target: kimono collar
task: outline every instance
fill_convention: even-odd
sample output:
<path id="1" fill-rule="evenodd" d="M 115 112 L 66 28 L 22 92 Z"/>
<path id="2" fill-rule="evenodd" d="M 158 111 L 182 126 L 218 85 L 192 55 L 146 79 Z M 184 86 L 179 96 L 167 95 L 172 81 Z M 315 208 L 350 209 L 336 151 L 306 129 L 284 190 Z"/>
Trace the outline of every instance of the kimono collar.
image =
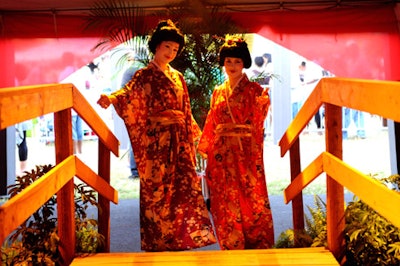
<path id="1" fill-rule="evenodd" d="M 247 75 L 244 72 L 242 75 L 236 83 L 237 84 L 230 84 L 229 80 L 226 81 L 226 87 L 225 85 L 227 92 L 226 90 L 226 95 L 229 96 L 233 93 L 236 89 L 241 87 L 248 82 L 249 82 Z"/>
<path id="2" fill-rule="evenodd" d="M 173 68 L 168 64 L 167 65 L 167 70 L 164 71 L 153 59 L 150 63 L 151 63 L 160 71 L 171 81 L 174 83 L 177 83 L 176 78 L 174 73 L 175 69 Z"/>

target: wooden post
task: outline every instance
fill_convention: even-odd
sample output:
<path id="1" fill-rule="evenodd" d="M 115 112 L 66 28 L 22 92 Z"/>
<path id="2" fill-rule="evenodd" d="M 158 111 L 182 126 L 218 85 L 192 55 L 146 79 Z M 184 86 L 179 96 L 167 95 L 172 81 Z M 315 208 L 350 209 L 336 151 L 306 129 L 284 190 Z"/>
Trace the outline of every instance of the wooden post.
<path id="1" fill-rule="evenodd" d="M 344 235 L 343 237 L 345 223 L 344 216 L 345 209 L 344 200 L 344 187 L 329 176 L 327 176 L 327 237 L 328 247 L 339 262 L 343 256 L 344 246 Z M 330 104 L 325 104 L 325 117 L 326 139 L 326 151 L 340 159 L 343 157 L 342 136 L 342 107 Z"/>
<path id="2" fill-rule="evenodd" d="M 101 252 L 110 252 L 110 204 L 109 200 L 100 195 L 99 196 L 99 205 L 101 209 L 98 214 L 98 227 L 99 233 L 105 237 L 105 246 Z M 110 152 L 104 144 L 100 140 L 99 142 L 98 165 L 98 172 L 101 177 L 108 183 L 110 183 Z"/>
<path id="3" fill-rule="evenodd" d="M 76 240 L 75 231 L 75 217 L 74 194 L 74 182 L 72 178 L 57 194 L 57 205 L 58 227 L 58 234 L 60 238 L 60 246 L 59 246 L 64 265 L 69 265 L 75 257 L 75 244 Z M 69 156 L 73 154 L 71 109 L 65 109 L 54 114 L 54 126 L 55 142 L 56 162 L 57 164 L 61 162 Z"/>
<path id="4" fill-rule="evenodd" d="M 10 138 L 10 130 L 15 132 L 14 126 L 13 128 L 2 128 L 0 131 L 0 195 L 7 195 L 7 186 L 15 183 L 15 143 L 14 138 Z M 0 68 L 2 73 L 0 76 L 0 88 L 7 87 L 11 87 L 15 86 L 15 51 L 14 42 L 7 38 L 0 38 Z M 11 149 L 10 148 L 10 142 L 12 142 Z M 12 132 L 13 136 L 16 134 Z"/>
<path id="5" fill-rule="evenodd" d="M 7 128 L 0 130 L 0 181 L 0 196 L 3 195 L 7 195 L 7 167 L 8 163 L 7 158 Z"/>
<path id="6" fill-rule="evenodd" d="M 301 191 L 292 201 L 292 215 L 293 219 L 294 237 L 294 242 L 295 246 L 299 246 L 298 241 L 299 232 L 304 230 L 304 216 L 303 197 Z M 300 141 L 298 138 L 293 144 L 293 145 L 290 149 L 290 163 L 291 177 L 291 181 L 293 181 L 297 175 L 301 172 L 300 151 Z"/>
<path id="7" fill-rule="evenodd" d="M 400 174 L 400 123 L 398 122 L 394 122 L 394 129 L 395 147 L 395 154 L 396 166 L 397 174 Z"/>

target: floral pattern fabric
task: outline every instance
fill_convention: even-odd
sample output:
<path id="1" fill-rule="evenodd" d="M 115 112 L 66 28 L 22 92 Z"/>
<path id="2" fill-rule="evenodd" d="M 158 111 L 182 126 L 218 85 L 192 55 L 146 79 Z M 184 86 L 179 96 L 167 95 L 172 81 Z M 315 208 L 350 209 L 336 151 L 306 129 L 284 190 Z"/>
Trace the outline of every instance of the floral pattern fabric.
<path id="1" fill-rule="evenodd" d="M 272 215 L 268 197 L 263 160 L 264 123 L 270 104 L 268 90 L 264 90 L 260 85 L 254 82 L 250 82 L 244 73 L 242 78 L 231 93 L 228 80 L 213 91 L 210 108 L 198 147 L 198 151 L 207 159 L 206 178 L 210 193 L 211 211 L 218 239 L 221 249 L 242 249 L 271 248 L 274 243 L 274 235 Z"/>
<path id="2" fill-rule="evenodd" d="M 195 170 L 195 150 L 193 140 L 200 131 L 193 121 L 187 88 L 181 73 L 170 67 L 169 75 L 162 72 L 153 62 L 146 67 L 137 71 L 130 82 L 122 89 L 113 93 L 117 100 L 114 106 L 117 112 L 125 122 L 131 142 L 140 177 L 140 210 L 141 244 L 142 250 L 151 251 L 184 250 L 200 247 L 216 243 L 212 227 L 202 194 L 200 181 Z"/>

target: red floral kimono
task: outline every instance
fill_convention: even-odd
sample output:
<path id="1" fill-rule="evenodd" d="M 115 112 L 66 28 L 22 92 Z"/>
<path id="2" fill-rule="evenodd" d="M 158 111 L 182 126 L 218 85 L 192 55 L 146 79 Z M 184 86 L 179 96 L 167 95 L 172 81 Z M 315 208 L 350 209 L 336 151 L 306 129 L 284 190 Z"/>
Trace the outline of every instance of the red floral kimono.
<path id="1" fill-rule="evenodd" d="M 262 87 L 254 82 L 250 82 L 244 73 L 241 79 L 227 100 L 229 87 L 228 81 L 216 88 L 213 93 L 210 108 L 198 147 L 198 151 L 207 159 L 206 178 L 210 191 L 211 211 L 216 229 L 217 236 L 221 249 L 243 249 L 270 248 L 274 243 L 274 235 L 272 215 L 268 197 L 263 161 L 264 122 L 270 105 L 268 90 L 263 91 Z"/>
<path id="2" fill-rule="evenodd" d="M 118 101 L 113 106 L 124 121 L 128 131 L 137 164 L 140 177 L 140 205 L 141 249 L 148 251 L 184 250 L 205 246 L 216 243 L 212 227 L 202 194 L 200 181 L 195 170 L 195 162 L 194 133 L 199 132 L 192 116 L 187 88 L 181 73 L 170 67 L 169 75 L 163 73 L 157 65 L 152 62 L 146 67 L 137 71 L 131 81 L 122 89 L 113 93 Z"/>

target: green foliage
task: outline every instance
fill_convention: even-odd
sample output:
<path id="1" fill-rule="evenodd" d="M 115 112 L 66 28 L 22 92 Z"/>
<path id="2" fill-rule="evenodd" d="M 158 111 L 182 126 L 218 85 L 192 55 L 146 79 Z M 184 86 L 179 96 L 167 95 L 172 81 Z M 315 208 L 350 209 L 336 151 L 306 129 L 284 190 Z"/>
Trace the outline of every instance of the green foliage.
<path id="1" fill-rule="evenodd" d="M 355 196 L 353 200 L 348 205 L 345 212 L 345 228 L 344 233 L 346 244 L 346 261 L 345 265 L 353 266 L 376 265 L 400 265 L 400 230 Z M 298 245 L 295 245 L 294 232 L 291 228 L 287 230 L 280 235 L 274 247 L 281 248 L 321 246 L 327 246 L 326 215 L 326 205 L 319 196 L 315 196 L 315 208 L 307 207 L 312 217 L 305 217 L 306 225 L 306 229 L 298 235 Z M 398 192 L 400 187 L 400 175 L 394 175 L 379 180 L 393 189 Z"/>
<path id="2" fill-rule="evenodd" d="M 56 201 L 55 197 L 53 197 L 48 201 L 19 227 L 15 231 L 9 238 L 8 240 L 10 244 L 7 250 L 2 250 L 2 253 L 6 253 L 6 265 L 12 265 L 25 262 L 29 262 L 35 265 L 50 265 L 49 261 L 60 263 L 60 255 L 58 251 L 58 238 L 56 232 L 56 226 L 57 220 L 54 216 L 56 205 Z M 52 165 L 45 165 L 43 166 L 36 166 L 36 169 L 30 172 L 26 171 L 25 174 L 16 178 L 16 183 L 8 187 L 9 189 L 8 193 L 11 198 L 17 195 L 51 169 Z M 9 254 L 14 254 L 14 256 L 9 256 Z"/>
<path id="3" fill-rule="evenodd" d="M 1 249 L 2 257 L 1 259 L 2 265 L 62 265 L 62 259 L 58 249 L 59 239 L 57 232 L 56 201 L 56 196 L 53 196 L 30 217 L 13 232 L 5 242 Z M 87 253 L 94 252 L 100 247 L 104 246 L 104 237 L 97 232 L 97 221 L 92 219 L 87 218 L 86 211 L 89 205 L 97 206 L 96 193 L 83 184 L 75 184 L 76 231 L 77 238 L 76 243 L 76 252 L 83 252 Z M 23 176 L 17 176 L 15 184 L 8 187 L 8 193 L 11 198 L 17 195 L 30 185 L 39 179 L 39 178 L 52 169 L 52 165 L 37 166 L 30 172 L 26 171 Z"/>
<path id="4" fill-rule="evenodd" d="M 104 247 L 105 243 L 105 237 L 97 232 L 97 221 L 93 219 L 86 219 L 84 220 L 76 219 L 75 224 L 76 222 L 76 253 L 97 253 L 100 248 Z"/>
<path id="5" fill-rule="evenodd" d="M 256 76 L 251 76 L 249 80 L 255 82 L 260 82 L 266 79 L 275 79 L 279 81 L 280 82 L 282 81 L 280 75 L 271 73 L 268 73 L 264 71 L 263 71 Z"/>
<path id="6" fill-rule="evenodd" d="M 400 265 L 400 230 L 359 199 L 355 197 L 353 201 L 349 203 L 345 213 L 346 225 L 345 229 L 346 249 L 347 265 Z M 400 175 L 393 175 L 380 181 L 394 185 L 393 190 L 399 191 Z"/>
<path id="7" fill-rule="evenodd" d="M 21 240 L 18 239 L 12 242 L 6 242 L 1 249 L 2 254 L 1 261 L 2 265 L 58 265 L 62 264 L 60 260 L 60 255 L 58 251 L 58 245 L 59 239 L 55 231 L 51 230 L 50 232 L 42 233 L 44 235 L 46 233 L 45 240 L 40 242 L 35 245 L 30 244 L 26 244 Z"/>
<path id="8" fill-rule="evenodd" d="M 179 56 L 170 64 L 175 68 L 182 72 L 184 75 L 189 92 L 193 116 L 201 128 L 203 127 L 210 104 L 210 100 L 212 92 L 215 86 L 222 83 L 224 79 L 221 67 L 218 64 L 218 58 L 219 42 L 209 34 L 195 34 L 191 35 L 186 35 L 187 41 L 185 48 Z"/>
<path id="9" fill-rule="evenodd" d="M 80 183 L 82 184 L 75 184 L 75 210 L 76 242 L 76 253 L 94 253 L 96 252 L 105 245 L 105 240 L 104 236 L 98 233 L 97 228 L 97 220 L 93 219 L 89 219 L 87 216 L 87 208 L 90 206 L 96 206 L 101 213 L 101 209 L 97 202 L 97 193 L 93 190 L 89 188 L 86 184 Z"/>
<path id="10" fill-rule="evenodd" d="M 315 208 L 307 207 L 311 215 L 311 217 L 306 216 L 305 221 L 306 229 L 306 233 L 312 240 L 311 246 L 316 247 L 325 246 L 326 248 L 327 244 L 326 239 L 327 235 L 326 224 L 326 204 L 318 195 L 314 195 L 314 200 Z"/>
<path id="11" fill-rule="evenodd" d="M 309 211 L 311 216 L 305 215 L 305 230 L 296 233 L 297 237 L 296 241 L 295 241 L 293 229 L 289 229 L 282 233 L 279 237 L 275 245 L 276 248 L 282 248 L 305 247 L 314 247 L 327 246 L 326 238 L 327 234 L 326 229 L 326 205 L 318 195 L 314 195 L 314 200 L 315 208 L 307 207 Z"/>
<path id="12" fill-rule="evenodd" d="M 244 31 L 237 27 L 230 17 L 228 13 L 222 12 L 218 6 L 211 7 L 202 1 L 196 0 L 184 0 L 174 5 L 170 6 L 168 16 L 178 23 L 179 28 L 185 33 L 186 43 L 184 50 L 171 64 L 175 68 L 183 73 L 188 87 L 193 115 L 198 124 L 202 129 L 209 109 L 211 94 L 216 85 L 221 84 L 224 80 L 224 76 L 218 60 L 219 49 L 223 43 L 223 39 L 226 34 L 236 34 Z"/>
<path id="13" fill-rule="evenodd" d="M 293 248 L 294 246 L 294 230 L 292 229 L 287 229 L 286 231 L 282 232 L 281 233 L 275 243 L 274 247 L 277 248 Z"/>
<path id="14" fill-rule="evenodd" d="M 139 7 L 131 1 L 119 0 L 110 0 L 108 1 L 96 1 L 90 11 L 84 24 L 84 29 L 97 29 L 100 33 L 101 39 L 93 49 L 98 49 L 102 51 L 110 50 L 117 44 L 126 43 L 130 46 L 135 46 L 134 36 L 144 36 L 148 34 L 148 28 L 145 19 L 144 9 Z"/>
<path id="15" fill-rule="evenodd" d="M 210 97 L 215 86 L 224 80 L 222 70 L 218 63 L 218 56 L 219 48 L 222 44 L 221 39 L 226 34 L 235 34 L 244 31 L 237 27 L 230 17 L 229 13 L 221 11 L 217 5 L 213 6 L 200 0 L 184 0 L 167 6 L 153 16 L 162 19 L 168 18 L 175 22 L 185 35 L 186 43 L 183 52 L 170 64 L 175 68 L 183 73 L 189 91 L 193 116 L 202 129 L 209 107 Z M 113 0 L 109 1 L 99 1 L 90 12 L 85 27 L 98 29 L 103 36 L 94 48 L 102 50 L 111 49 L 117 44 L 124 44 L 122 48 L 116 51 L 120 55 L 121 49 L 126 51 L 133 50 L 138 56 L 138 60 L 142 65 L 146 65 L 149 59 L 149 55 L 147 51 L 147 40 L 152 29 L 148 28 L 149 24 L 144 22 L 143 10 L 128 1 L 120 0 Z M 117 67 L 125 64 L 127 52 L 118 60 Z"/>

